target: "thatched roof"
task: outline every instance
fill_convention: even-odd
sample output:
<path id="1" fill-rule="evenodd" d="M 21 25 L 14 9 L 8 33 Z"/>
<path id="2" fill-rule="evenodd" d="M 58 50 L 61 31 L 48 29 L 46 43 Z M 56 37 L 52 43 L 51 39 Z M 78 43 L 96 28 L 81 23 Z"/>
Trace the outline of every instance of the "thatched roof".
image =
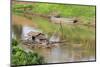
<path id="1" fill-rule="evenodd" d="M 44 34 L 40 32 L 35 32 L 31 31 L 26 35 L 31 36 L 38 36 L 39 34 L 44 35 Z"/>
<path id="2" fill-rule="evenodd" d="M 45 34 L 44 34 L 40 32 L 34 32 L 32 31 L 27 34 L 29 36 L 34 36 L 38 39 L 46 39 L 46 38 Z"/>
<path id="3" fill-rule="evenodd" d="M 26 35 L 31 36 L 35 36 L 41 33 L 39 32 L 34 32 L 32 31 L 30 32 Z"/>

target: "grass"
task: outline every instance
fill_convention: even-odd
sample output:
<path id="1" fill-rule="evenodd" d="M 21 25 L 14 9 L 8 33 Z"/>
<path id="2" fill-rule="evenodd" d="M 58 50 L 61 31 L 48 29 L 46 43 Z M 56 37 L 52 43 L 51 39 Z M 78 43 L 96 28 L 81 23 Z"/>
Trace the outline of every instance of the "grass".
<path id="1" fill-rule="evenodd" d="M 22 5 L 20 4 L 12 5 L 12 11 L 15 12 L 22 12 L 24 11 L 19 8 L 23 8 L 21 9 L 26 8 L 32 8 L 32 11 L 33 13 L 46 14 L 48 15 L 54 13 L 58 13 L 61 15 L 59 16 L 66 17 L 80 17 L 84 20 L 88 22 L 88 21 L 94 17 L 95 13 L 95 6 L 90 6 L 78 5 L 64 4 L 60 4 L 46 3 L 32 3 L 34 4 Z M 19 9 L 21 10 L 18 10 Z"/>

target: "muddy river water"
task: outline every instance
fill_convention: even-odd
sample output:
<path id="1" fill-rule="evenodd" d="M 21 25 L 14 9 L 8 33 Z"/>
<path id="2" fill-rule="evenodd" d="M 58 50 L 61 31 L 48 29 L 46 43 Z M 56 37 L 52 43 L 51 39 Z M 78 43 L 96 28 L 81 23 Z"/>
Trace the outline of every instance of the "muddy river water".
<path id="1" fill-rule="evenodd" d="M 74 48 L 71 47 L 65 43 L 66 44 L 62 43 L 64 44 L 58 44 L 59 46 L 51 48 L 36 48 L 31 50 L 35 52 L 36 52 L 43 56 L 46 62 L 49 63 L 53 63 L 68 62 L 83 61 L 94 61 L 95 59 L 95 54 L 88 49 L 89 48 L 85 49 L 81 49 L 81 47 L 79 48 L 76 47 Z M 28 23 L 24 23 L 20 25 L 18 24 L 13 24 L 12 27 L 13 28 L 12 31 L 12 35 L 16 37 L 18 39 L 25 39 L 25 37 L 26 37 L 28 32 L 33 31 L 35 32 L 38 31 L 42 32 L 42 30 L 36 28 L 31 25 L 28 25 Z M 26 50 L 28 49 L 30 48 L 26 48 Z"/>

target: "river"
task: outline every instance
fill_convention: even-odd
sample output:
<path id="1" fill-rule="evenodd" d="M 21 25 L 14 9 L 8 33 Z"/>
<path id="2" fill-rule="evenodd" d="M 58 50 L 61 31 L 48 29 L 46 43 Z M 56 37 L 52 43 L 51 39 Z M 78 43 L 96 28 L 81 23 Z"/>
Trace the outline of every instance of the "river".
<path id="1" fill-rule="evenodd" d="M 59 46 L 51 48 L 36 48 L 31 50 L 34 52 L 36 52 L 43 56 L 46 62 L 49 63 L 54 63 L 69 62 L 84 61 L 94 61 L 95 59 L 95 53 L 90 51 L 92 50 L 90 49 L 86 48 L 88 49 L 84 49 L 81 47 L 76 47 L 68 46 L 71 44 L 62 43 L 64 44 L 58 44 Z M 42 30 L 37 28 L 37 26 L 36 28 L 32 22 L 27 22 L 26 24 L 26 20 L 21 21 L 23 20 L 19 21 L 16 21 L 20 23 L 13 23 L 12 26 L 12 35 L 14 36 L 15 34 L 16 39 L 25 39 L 25 37 L 26 37 L 28 32 L 32 31 L 36 32 L 37 31 L 42 32 Z M 25 50 L 29 49 L 30 48 L 25 48 Z M 15 17 L 13 18 L 18 19 L 18 16 L 17 18 Z M 21 17 L 20 18 L 21 20 Z M 24 23 L 21 23 L 22 22 Z"/>

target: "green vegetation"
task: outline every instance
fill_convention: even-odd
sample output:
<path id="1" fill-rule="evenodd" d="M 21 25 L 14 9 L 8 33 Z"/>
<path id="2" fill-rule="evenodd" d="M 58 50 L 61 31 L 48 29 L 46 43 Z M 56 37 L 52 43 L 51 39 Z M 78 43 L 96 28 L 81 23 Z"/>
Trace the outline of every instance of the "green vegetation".
<path id="1" fill-rule="evenodd" d="M 77 5 L 72 5 L 58 4 L 46 4 L 40 3 L 35 5 L 38 6 L 34 8 L 33 11 L 36 12 L 46 14 L 47 13 L 48 14 L 53 11 L 54 13 L 54 11 L 59 13 L 62 17 L 82 17 L 82 19 L 86 21 L 87 20 L 88 20 L 94 16 L 95 12 L 95 7 L 91 6 L 87 6 Z M 42 8 L 44 9 L 41 9 Z"/>
<path id="2" fill-rule="evenodd" d="M 18 45 L 18 44 L 17 40 L 13 39 L 12 40 L 12 45 L 13 47 Z"/>
<path id="3" fill-rule="evenodd" d="M 44 61 L 43 57 L 39 55 L 36 53 L 29 52 L 29 53 L 26 52 L 17 46 L 18 44 L 18 42 L 14 39 L 12 39 L 12 62 L 11 60 L 13 66 L 14 65 L 20 65 L 33 64 L 43 64 L 44 62 Z"/>
<path id="4" fill-rule="evenodd" d="M 93 29 L 92 31 L 92 29 L 85 26 L 76 26 L 78 25 L 74 26 L 68 25 L 63 25 L 63 31 L 64 39 L 72 43 L 72 42 L 75 43 L 81 43 L 86 45 L 87 44 L 94 44 L 95 42 L 95 33 Z M 51 23 L 47 20 L 43 18 L 39 17 L 34 17 L 33 22 L 34 20 L 34 24 L 36 21 L 37 26 L 39 26 L 39 28 L 43 30 L 45 34 L 46 32 L 48 35 L 52 35 L 55 31 L 61 34 L 62 34 L 61 30 L 59 30 L 61 29 L 57 30 L 59 27 L 60 26 L 52 23 Z"/>
<path id="5" fill-rule="evenodd" d="M 15 10 L 16 9 L 27 8 L 32 8 L 32 5 L 28 5 L 30 4 L 26 5 L 17 4 L 12 6 Z M 15 6 L 16 6 L 16 7 L 15 8 Z"/>
<path id="6" fill-rule="evenodd" d="M 79 23 L 84 23 L 88 24 L 89 23 L 93 23 L 89 21 L 92 21 L 95 17 L 95 6 L 90 6 L 74 5 L 58 4 L 53 4 L 49 3 L 43 4 L 45 3 L 34 3 L 30 5 L 24 5 L 16 4 L 18 5 L 13 5 L 14 8 L 12 8 L 16 10 L 15 11 L 14 13 L 19 13 L 17 10 L 18 7 L 21 7 L 26 6 L 27 8 L 31 6 L 32 10 L 30 10 L 34 13 L 37 13 L 47 15 L 51 14 L 53 12 L 58 13 L 61 15 L 59 16 L 66 17 L 77 17 L 82 19 L 80 20 L 84 21 Z M 77 25 L 72 25 L 74 26 L 70 25 L 63 25 L 63 29 L 64 37 L 65 39 L 72 43 L 76 43 L 89 44 L 95 44 L 95 31 L 94 29 L 87 26 Z M 41 29 L 46 33 L 50 35 L 58 29 L 59 25 L 54 24 L 47 20 L 47 19 L 39 17 L 32 17 L 33 22 Z"/>
<path id="7" fill-rule="evenodd" d="M 25 5 L 18 4 L 14 5 L 11 7 L 13 8 L 12 11 L 15 12 L 13 11 L 21 13 L 24 12 L 25 9 L 30 8 L 30 9 L 34 7 L 33 6 L 28 4 L 29 5 Z M 19 9 L 21 10 L 18 10 Z"/>
<path id="8" fill-rule="evenodd" d="M 35 13 L 43 14 L 47 14 L 47 15 L 53 12 L 57 12 L 58 13 L 63 17 L 79 17 L 86 21 L 88 21 L 94 17 L 95 13 L 95 6 L 91 6 L 77 5 L 71 5 L 67 4 L 69 5 L 63 4 L 57 4 L 45 3 L 47 4 L 41 3 L 34 3 L 30 5 L 20 5 L 22 4 L 13 5 L 13 10 L 14 8 L 15 12 L 17 11 L 18 13 L 18 10 L 16 9 L 24 7 L 25 9 L 25 7 L 28 8 L 32 8 L 32 12 Z"/>

